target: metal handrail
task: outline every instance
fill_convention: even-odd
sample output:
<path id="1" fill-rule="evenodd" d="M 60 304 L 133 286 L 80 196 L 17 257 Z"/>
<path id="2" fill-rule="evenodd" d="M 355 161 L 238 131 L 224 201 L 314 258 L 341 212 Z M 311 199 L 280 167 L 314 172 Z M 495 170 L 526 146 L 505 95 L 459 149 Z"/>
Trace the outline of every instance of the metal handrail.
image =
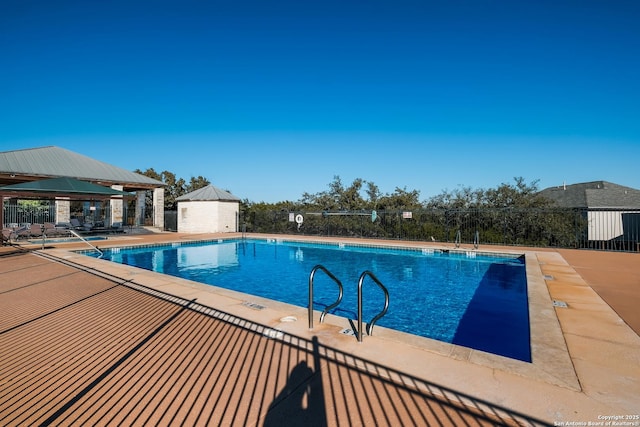
<path id="1" fill-rule="evenodd" d="M 358 324 L 357 337 L 359 342 L 362 342 L 363 338 L 362 305 L 362 287 L 364 280 L 367 275 L 371 277 L 377 285 L 381 288 L 385 295 L 385 302 L 383 310 L 370 321 L 366 328 L 367 335 L 372 335 L 372 330 L 375 322 L 385 315 L 388 309 L 389 303 L 389 294 L 386 288 L 373 273 L 367 270 L 362 273 L 358 282 Z"/>
<path id="2" fill-rule="evenodd" d="M 477 229 L 475 232 L 474 238 L 474 242 L 473 244 L 475 249 L 478 249 L 479 243 L 479 232 Z"/>
<path id="3" fill-rule="evenodd" d="M 454 243 L 456 248 L 458 248 L 460 247 L 461 239 L 461 232 L 459 229 L 456 234 L 455 241 Z"/>
<path id="4" fill-rule="evenodd" d="M 99 254 L 98 258 L 100 258 L 103 256 L 103 252 L 95 246 L 90 243 L 85 239 L 78 233 L 74 230 L 70 229 L 68 231 L 72 234 L 76 236 L 81 240 L 98 252 Z"/>
<path id="5" fill-rule="evenodd" d="M 332 309 L 338 306 L 342 300 L 343 296 L 343 286 L 340 280 L 334 275 L 326 268 L 322 265 L 316 265 L 311 271 L 309 278 L 309 304 L 308 311 L 309 329 L 313 329 L 313 282 L 316 271 L 321 270 L 327 274 L 331 279 L 335 281 L 338 286 L 339 290 L 339 295 L 337 300 L 332 304 L 326 307 L 323 311 L 320 317 L 320 323 L 322 323 L 327 312 Z"/>

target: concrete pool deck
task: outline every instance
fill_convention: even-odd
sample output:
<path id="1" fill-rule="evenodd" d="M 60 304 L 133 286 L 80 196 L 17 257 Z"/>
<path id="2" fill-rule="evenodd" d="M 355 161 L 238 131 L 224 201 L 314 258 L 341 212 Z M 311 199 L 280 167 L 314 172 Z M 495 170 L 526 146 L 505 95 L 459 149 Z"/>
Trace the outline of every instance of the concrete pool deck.
<path id="1" fill-rule="evenodd" d="M 350 326 L 346 319 L 330 316 L 320 325 L 316 311 L 314 328 L 309 331 L 305 309 L 70 253 L 68 249 L 88 248 L 83 244 L 56 244 L 40 253 L 17 252 L 0 257 L 0 359 L 0 425 L 50 422 L 55 423 L 170 423 L 184 419 L 189 424 L 219 423 L 245 425 L 311 424 L 309 416 L 320 425 L 365 425 L 374 422 L 384 425 L 461 425 L 595 423 L 613 416 L 630 416 L 617 420 L 640 424 L 640 400 L 640 348 L 638 304 L 640 300 L 640 254 L 526 248 L 480 247 L 485 251 L 526 253 L 529 279 L 533 364 L 527 363 L 376 327 L 374 336 L 366 336 L 363 343 L 339 332 Z M 96 242 L 100 248 L 175 241 L 214 239 L 222 236 L 161 233 L 117 238 Z M 365 240 L 370 243 L 452 249 L 452 245 Z M 300 236 L 260 236 L 256 238 L 296 239 Z M 364 240 L 331 238 L 343 242 Z M 554 300 L 568 305 L 554 307 Z"/>

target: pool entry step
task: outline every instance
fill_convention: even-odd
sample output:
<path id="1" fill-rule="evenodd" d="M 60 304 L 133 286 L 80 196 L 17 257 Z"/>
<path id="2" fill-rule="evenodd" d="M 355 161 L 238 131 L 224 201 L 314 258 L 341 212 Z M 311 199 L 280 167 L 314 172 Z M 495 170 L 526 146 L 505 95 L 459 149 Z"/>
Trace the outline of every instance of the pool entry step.
<path id="1" fill-rule="evenodd" d="M 358 325 L 355 333 L 359 342 L 363 341 L 363 330 L 366 330 L 367 335 L 372 335 L 373 327 L 378 320 L 384 316 L 387 312 L 389 304 L 389 294 L 387 289 L 375 275 L 371 271 L 365 270 L 360 276 L 358 282 L 358 306 L 357 319 Z M 367 277 L 371 278 L 376 285 L 384 292 L 385 300 L 383 309 L 363 328 L 363 317 L 362 313 L 363 299 L 362 289 L 364 281 Z M 337 300 L 332 304 L 326 307 L 321 314 L 320 319 L 321 324 L 328 311 L 338 306 L 341 302 L 343 298 L 343 286 L 341 281 L 323 265 L 317 264 L 311 271 L 309 277 L 309 303 L 308 307 L 309 329 L 313 329 L 313 291 L 315 275 L 317 271 L 322 271 L 336 283 L 339 290 L 339 294 Z"/>

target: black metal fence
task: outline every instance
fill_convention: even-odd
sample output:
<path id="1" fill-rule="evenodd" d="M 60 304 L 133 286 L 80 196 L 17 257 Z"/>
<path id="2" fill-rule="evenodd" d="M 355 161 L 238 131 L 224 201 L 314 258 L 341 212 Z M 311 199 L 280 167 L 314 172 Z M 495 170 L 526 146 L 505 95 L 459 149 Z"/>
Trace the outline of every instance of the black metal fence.
<path id="1" fill-rule="evenodd" d="M 463 244 L 473 244 L 477 238 L 479 244 L 569 248 L 584 248 L 604 250 L 640 252 L 640 209 L 523 209 L 505 208 L 501 209 L 430 209 L 410 211 L 354 211 L 328 212 L 249 211 L 241 213 L 240 227 L 246 227 L 247 232 L 294 234 L 321 236 L 336 236 L 447 242 L 459 242 Z"/>
<path id="2" fill-rule="evenodd" d="M 3 217 L 4 222 L 3 227 L 14 227 L 32 224 L 56 223 L 60 222 L 56 215 L 56 207 L 54 202 L 37 205 L 27 204 L 10 204 L 5 202 Z M 71 209 L 69 213 L 70 218 L 76 218 L 82 223 L 100 223 L 111 224 L 112 214 L 110 206 L 94 206 L 84 205 L 79 208 Z M 123 205 L 122 220 L 123 224 L 128 225 L 133 225 L 135 213 Z"/>
<path id="3" fill-rule="evenodd" d="M 322 236 L 336 236 L 445 242 L 473 244 L 477 238 L 478 244 L 570 248 L 583 248 L 614 251 L 640 252 L 640 209 L 506 209 L 428 209 L 409 211 L 349 211 L 331 212 L 245 211 L 240 214 L 239 229 L 249 232 Z M 57 222 L 54 203 L 43 206 L 25 206 L 4 204 L 4 225 Z M 109 221 L 112 215 L 108 206 L 96 209 L 88 206 L 77 212 L 71 212 L 71 216 L 86 222 Z M 175 216 L 165 217 L 165 229 L 177 230 L 177 212 L 171 212 Z M 123 223 L 133 225 L 135 213 L 124 206 Z"/>
<path id="4" fill-rule="evenodd" d="M 30 224 L 34 223 L 39 224 L 43 224 L 47 222 L 55 222 L 56 214 L 55 204 L 53 203 L 41 206 L 27 205 L 18 205 L 5 203 L 3 217 L 4 222 L 3 226 L 10 226 L 14 227 L 25 224 Z"/>
<path id="5" fill-rule="evenodd" d="M 165 211 L 164 214 L 164 227 L 166 231 L 177 231 L 177 211 Z"/>

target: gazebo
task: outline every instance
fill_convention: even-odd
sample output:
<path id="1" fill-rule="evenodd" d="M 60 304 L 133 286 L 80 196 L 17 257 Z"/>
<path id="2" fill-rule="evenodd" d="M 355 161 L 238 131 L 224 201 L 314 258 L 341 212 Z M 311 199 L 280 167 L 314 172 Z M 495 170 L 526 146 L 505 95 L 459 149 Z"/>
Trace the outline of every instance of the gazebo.
<path id="1" fill-rule="evenodd" d="M 131 219 L 123 217 L 126 212 L 122 198 L 101 198 L 108 201 L 111 222 L 124 222 L 129 219 L 136 225 L 144 225 L 146 208 L 147 192 L 153 192 L 152 225 L 159 228 L 164 228 L 164 183 L 155 179 L 55 146 L 34 148 L 0 152 L 0 187 L 39 181 L 47 179 L 68 177 L 84 182 L 128 193 L 135 192 L 135 216 Z M 68 222 L 70 217 L 70 201 L 90 197 L 90 200 L 98 200 L 98 195 L 86 193 L 79 198 L 78 193 L 68 193 L 65 197 L 59 191 L 54 198 L 56 222 Z M 21 198 L 44 198 L 45 192 L 21 193 Z M 51 199 L 53 193 L 49 192 L 47 198 Z M 18 192 L 13 192 L 13 197 L 17 197 Z"/>
<path id="2" fill-rule="evenodd" d="M 121 200 L 135 197 L 133 194 L 88 182 L 66 177 L 61 177 L 37 181 L 33 181 L 0 187 L 0 206 L 4 206 L 4 198 L 35 199 L 53 199 L 60 198 L 87 201 L 94 201 Z M 4 224 L 4 209 L 0 209 L 0 224 Z"/>

